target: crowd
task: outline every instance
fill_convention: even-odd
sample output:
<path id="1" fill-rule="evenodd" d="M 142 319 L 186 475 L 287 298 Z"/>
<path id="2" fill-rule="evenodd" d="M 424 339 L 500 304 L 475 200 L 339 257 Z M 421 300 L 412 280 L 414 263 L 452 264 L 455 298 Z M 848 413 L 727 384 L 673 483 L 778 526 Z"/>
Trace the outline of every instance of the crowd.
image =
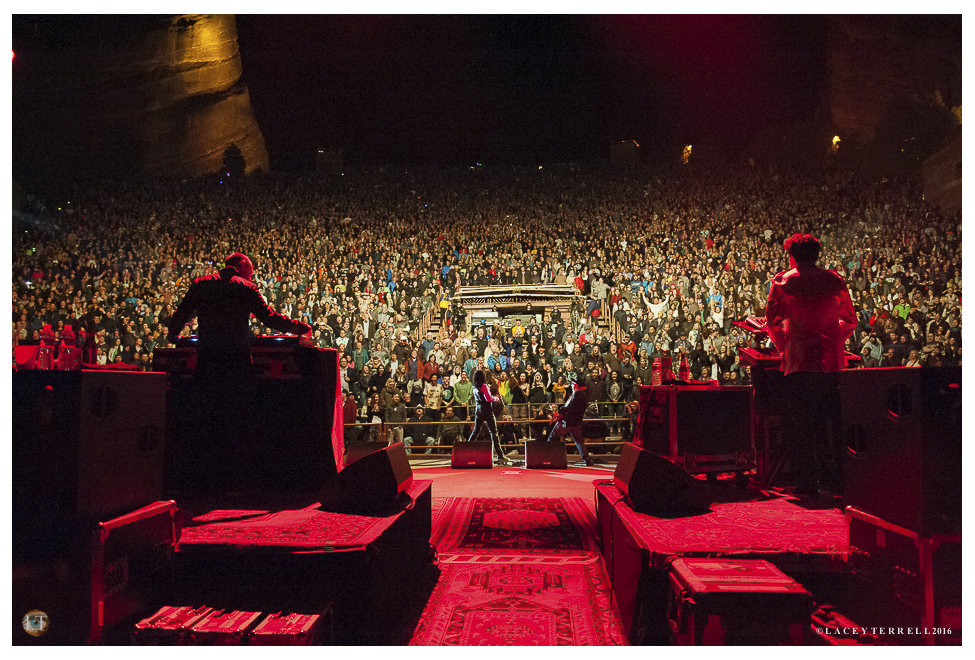
<path id="1" fill-rule="evenodd" d="M 150 367 L 154 348 L 165 346 L 168 320 L 192 279 L 219 269 L 226 254 L 245 251 L 255 262 L 255 280 L 275 310 L 313 325 L 313 342 L 343 352 L 342 382 L 359 419 L 440 419 L 446 409 L 464 419 L 473 369 L 486 368 L 514 419 L 525 418 L 540 404 L 561 402 L 577 375 L 588 380 L 590 401 L 604 402 L 602 413 L 619 415 L 650 377 L 654 358 L 670 353 L 674 371 L 685 357 L 692 379 L 750 385 L 751 369 L 741 364 L 738 351 L 756 340 L 731 323 L 763 314 L 770 278 L 789 267 L 781 242 L 793 232 L 814 233 L 824 243 L 820 265 L 837 270 L 847 280 L 860 324 L 846 347 L 867 367 L 961 364 L 961 219 L 924 203 L 918 181 L 865 179 L 841 172 L 804 173 L 751 167 L 716 170 L 686 168 L 658 175 L 575 166 L 536 169 L 407 171 L 386 169 L 356 171 L 337 177 L 259 175 L 235 182 L 226 179 L 72 187 L 43 201 L 32 197 L 15 225 L 12 260 L 13 344 L 36 339 L 46 323 L 60 336 L 66 325 L 94 334 L 98 362 Z M 451 296 L 460 285 L 566 283 L 576 286 L 580 299 L 565 316 L 548 310 L 520 323 L 475 324 Z M 434 312 L 440 321 L 437 332 L 420 335 L 421 320 Z"/>

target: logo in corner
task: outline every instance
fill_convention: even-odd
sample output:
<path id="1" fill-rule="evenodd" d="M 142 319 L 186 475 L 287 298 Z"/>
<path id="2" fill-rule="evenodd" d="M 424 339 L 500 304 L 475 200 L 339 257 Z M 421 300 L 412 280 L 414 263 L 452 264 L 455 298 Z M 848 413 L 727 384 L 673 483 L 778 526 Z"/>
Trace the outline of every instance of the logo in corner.
<path id="1" fill-rule="evenodd" d="M 30 635 L 34 637 L 38 637 L 44 634 L 49 629 L 49 618 L 47 614 L 39 610 L 32 610 L 23 616 L 22 624 L 25 631 Z"/>

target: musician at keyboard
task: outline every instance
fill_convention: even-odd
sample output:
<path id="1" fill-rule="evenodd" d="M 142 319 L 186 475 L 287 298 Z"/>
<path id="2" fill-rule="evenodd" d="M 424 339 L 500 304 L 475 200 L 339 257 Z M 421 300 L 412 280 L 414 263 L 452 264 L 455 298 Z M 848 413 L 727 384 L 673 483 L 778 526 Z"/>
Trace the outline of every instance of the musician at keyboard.
<path id="1" fill-rule="evenodd" d="M 253 439 L 259 428 L 252 403 L 255 396 L 252 369 L 249 324 L 251 314 L 275 330 L 303 335 L 312 330 L 305 322 L 290 319 L 272 310 L 252 280 L 253 264 L 245 254 L 235 253 L 226 258 L 226 266 L 218 272 L 195 279 L 170 320 L 168 341 L 174 344 L 182 329 L 195 313 L 198 317 L 197 363 L 194 372 L 194 406 L 186 412 L 191 419 L 192 437 L 183 438 L 182 451 L 185 455 L 185 468 L 181 480 L 186 493 L 220 492 L 246 486 L 241 482 L 254 459 L 244 448 L 253 447 Z"/>
<path id="2" fill-rule="evenodd" d="M 218 272 L 195 279 L 170 320 L 168 342 L 175 344 L 179 333 L 195 313 L 198 317 L 197 375 L 204 375 L 212 372 L 247 373 L 251 366 L 249 321 L 252 314 L 265 325 L 281 332 L 303 335 L 311 331 L 311 326 L 301 321 L 290 319 L 272 310 L 252 280 L 253 264 L 245 254 L 235 253 L 226 258 L 226 266 Z"/>
<path id="3" fill-rule="evenodd" d="M 783 243 L 789 254 L 791 270 L 776 275 L 770 288 L 766 309 L 767 330 L 772 341 L 782 354 L 782 364 L 792 401 L 792 415 L 794 426 L 793 465 L 800 471 L 798 489 L 801 494 L 815 497 L 829 453 L 825 445 L 828 418 L 838 415 L 838 374 L 846 365 L 844 342 L 855 329 L 857 320 L 846 283 L 835 271 L 823 269 L 816 265 L 821 249 L 820 241 L 810 234 L 795 234 Z M 838 462 L 827 466 L 835 481 L 839 481 Z"/>

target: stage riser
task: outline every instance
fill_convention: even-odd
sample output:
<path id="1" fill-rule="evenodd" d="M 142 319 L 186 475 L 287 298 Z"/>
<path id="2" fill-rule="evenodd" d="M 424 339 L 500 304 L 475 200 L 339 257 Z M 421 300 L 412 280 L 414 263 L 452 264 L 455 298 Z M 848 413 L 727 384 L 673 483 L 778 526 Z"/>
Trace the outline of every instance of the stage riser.
<path id="1" fill-rule="evenodd" d="M 655 516 L 637 513 L 629 506 L 615 484 L 596 484 L 596 512 L 601 538 L 603 556 L 624 631 L 633 645 L 664 645 L 673 643 L 673 632 L 668 624 L 669 594 L 668 572 L 671 562 L 678 558 L 764 559 L 792 578 L 813 575 L 842 579 L 845 574 L 846 526 L 843 516 L 836 510 L 807 510 L 784 499 L 756 503 L 749 499 L 733 504 L 713 503 L 712 507 L 719 515 L 708 513 L 701 516 Z M 767 538 L 753 541 L 749 519 L 758 514 L 757 506 L 771 507 L 762 519 Z M 692 522 L 713 516 L 713 521 L 695 528 Z M 718 508 L 728 506 L 722 513 Z"/>
<path id="2" fill-rule="evenodd" d="M 333 604 L 335 640 L 337 644 L 384 644 L 408 610 L 414 592 L 430 565 L 431 489 L 427 481 L 421 490 L 416 483 L 411 490 L 416 499 L 381 535 L 359 548 L 316 552 L 279 550 L 270 552 L 253 549 L 197 547 L 176 552 L 176 593 L 182 602 L 205 603 L 213 607 L 261 611 L 318 611 L 329 603 Z"/>

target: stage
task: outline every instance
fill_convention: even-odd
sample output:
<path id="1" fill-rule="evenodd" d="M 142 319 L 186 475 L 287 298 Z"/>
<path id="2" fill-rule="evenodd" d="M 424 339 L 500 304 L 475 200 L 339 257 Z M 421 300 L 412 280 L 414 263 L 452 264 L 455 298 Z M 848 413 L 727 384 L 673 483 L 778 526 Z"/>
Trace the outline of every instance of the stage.
<path id="1" fill-rule="evenodd" d="M 486 469 L 451 469 L 448 455 L 409 458 L 413 481 L 404 500 L 385 516 L 359 516 L 320 511 L 310 494 L 283 494 L 254 508 L 254 492 L 241 491 L 176 502 L 181 516 L 170 568 L 144 606 L 185 605 L 267 612 L 328 612 L 332 628 L 327 642 L 338 645 L 546 645 L 667 645 L 676 642 L 668 621 L 671 593 L 668 574 L 675 559 L 766 560 L 807 590 L 814 606 L 832 605 L 861 625 L 855 614 L 860 610 L 883 622 L 890 612 L 857 609 L 862 592 L 850 573 L 848 523 L 840 499 L 811 504 L 727 472 L 711 482 L 702 475 L 695 479 L 713 504 L 698 514 L 658 517 L 632 511 L 613 482 L 617 456 L 601 456 L 596 467 L 572 466 L 567 469 L 526 469 L 516 455 L 511 466 Z M 131 623 L 103 635 L 100 643 L 127 644 Z M 889 636 L 868 641 L 881 644 L 922 644 L 925 639 Z M 800 636 L 803 644 L 826 643 L 804 625 Z M 37 644 L 55 640 L 23 637 L 14 643 Z"/>

